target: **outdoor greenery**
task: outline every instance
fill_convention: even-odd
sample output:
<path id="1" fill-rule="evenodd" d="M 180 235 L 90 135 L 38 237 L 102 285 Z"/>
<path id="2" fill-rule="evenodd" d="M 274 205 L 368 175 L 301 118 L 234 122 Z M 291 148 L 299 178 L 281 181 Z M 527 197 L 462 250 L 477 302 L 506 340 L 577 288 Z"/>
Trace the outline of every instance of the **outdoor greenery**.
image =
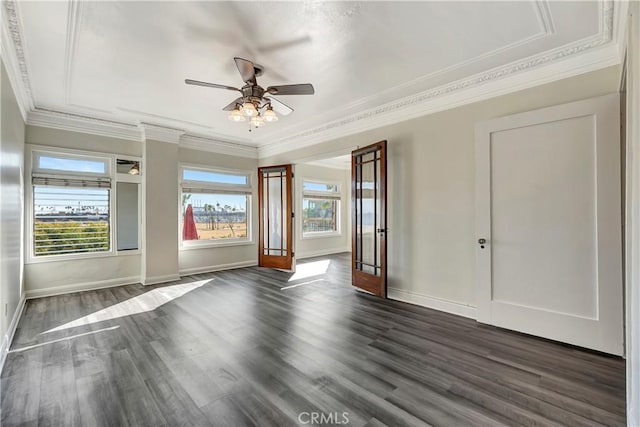
<path id="1" fill-rule="evenodd" d="M 36 256 L 41 255 L 46 255 L 70 253 L 88 252 L 109 251 L 109 223 L 106 221 L 88 221 L 84 222 L 76 221 L 61 221 L 57 222 L 49 221 L 35 221 L 34 246 Z"/>

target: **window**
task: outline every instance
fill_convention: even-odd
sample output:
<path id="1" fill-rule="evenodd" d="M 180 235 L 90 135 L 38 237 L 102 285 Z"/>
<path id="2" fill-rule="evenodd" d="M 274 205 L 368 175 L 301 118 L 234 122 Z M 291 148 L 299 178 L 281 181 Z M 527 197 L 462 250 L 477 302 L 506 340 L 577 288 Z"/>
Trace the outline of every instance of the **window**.
<path id="1" fill-rule="evenodd" d="M 250 173 L 243 173 L 203 169 L 191 167 L 183 167 L 181 173 L 181 222 L 180 226 L 182 243 L 187 246 L 207 243 L 242 242 L 251 240 L 250 218 L 251 196 Z"/>
<path id="2" fill-rule="evenodd" d="M 37 258 L 55 255 L 83 254 L 99 252 L 107 252 L 111 250 L 111 220 L 110 213 L 111 199 L 110 159 L 104 158 L 55 153 L 34 152 L 34 162 L 32 179 L 33 219 L 33 256 Z"/>
<path id="3" fill-rule="evenodd" d="M 340 199 L 341 195 L 339 185 L 335 184 L 310 181 L 303 181 L 303 195 L 302 199 L 303 221 L 303 236 L 309 237 L 315 235 L 334 234 L 339 232 Z"/>

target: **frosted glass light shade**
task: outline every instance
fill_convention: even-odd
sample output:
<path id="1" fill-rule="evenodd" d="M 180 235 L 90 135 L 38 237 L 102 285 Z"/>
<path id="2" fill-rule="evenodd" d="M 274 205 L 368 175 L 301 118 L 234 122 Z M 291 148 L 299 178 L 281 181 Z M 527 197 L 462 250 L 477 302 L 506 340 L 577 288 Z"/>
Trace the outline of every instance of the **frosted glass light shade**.
<path id="1" fill-rule="evenodd" d="M 244 115 L 249 117 L 253 117 L 257 115 L 257 113 L 258 113 L 254 104 L 250 102 L 245 102 L 242 107 L 241 110 Z"/>

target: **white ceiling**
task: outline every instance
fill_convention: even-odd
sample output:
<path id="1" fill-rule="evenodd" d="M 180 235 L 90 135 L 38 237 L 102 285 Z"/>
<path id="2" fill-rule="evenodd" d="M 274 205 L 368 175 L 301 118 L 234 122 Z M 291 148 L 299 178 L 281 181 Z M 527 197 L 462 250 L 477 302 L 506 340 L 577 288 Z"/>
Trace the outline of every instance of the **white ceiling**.
<path id="1" fill-rule="evenodd" d="M 123 123 L 152 123 L 235 143 L 264 146 L 324 132 L 358 121 L 366 120 L 383 113 L 430 100 L 478 84 L 599 48 L 612 40 L 612 2 L 548 2 L 543 0 L 510 2 L 163 2 L 9 2 L 17 16 L 18 41 L 12 29 L 13 40 L 24 50 L 22 78 L 34 109 L 71 113 Z M 282 96 L 278 98 L 296 110 L 276 123 L 249 133 L 247 124 L 230 123 L 221 108 L 238 96 L 234 92 L 184 85 L 185 77 L 239 87 L 243 84 L 232 60 L 237 55 L 264 65 L 266 71 L 257 81 L 264 87 L 272 84 L 313 83 L 317 93 L 312 96 Z M 507 73 L 498 71 L 507 64 L 514 64 Z"/>

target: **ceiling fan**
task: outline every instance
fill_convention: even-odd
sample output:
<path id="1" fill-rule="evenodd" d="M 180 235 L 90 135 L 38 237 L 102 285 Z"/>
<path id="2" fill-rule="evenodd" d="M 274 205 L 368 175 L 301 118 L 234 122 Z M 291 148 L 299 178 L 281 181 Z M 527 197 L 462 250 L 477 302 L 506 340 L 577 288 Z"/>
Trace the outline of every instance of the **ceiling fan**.
<path id="1" fill-rule="evenodd" d="M 249 118 L 251 125 L 259 128 L 268 122 L 274 122 L 278 120 L 276 112 L 282 115 L 287 115 L 293 112 L 292 108 L 273 97 L 273 95 L 314 95 L 314 89 L 312 84 L 301 84 L 269 86 L 265 89 L 257 84 L 256 77 L 263 74 L 263 67 L 248 60 L 235 57 L 235 63 L 245 84 L 242 88 L 240 88 L 188 79 L 184 80 L 186 84 L 236 91 L 240 92 L 241 96 L 222 109 L 230 112 L 229 119 L 236 122 L 242 122 Z"/>

